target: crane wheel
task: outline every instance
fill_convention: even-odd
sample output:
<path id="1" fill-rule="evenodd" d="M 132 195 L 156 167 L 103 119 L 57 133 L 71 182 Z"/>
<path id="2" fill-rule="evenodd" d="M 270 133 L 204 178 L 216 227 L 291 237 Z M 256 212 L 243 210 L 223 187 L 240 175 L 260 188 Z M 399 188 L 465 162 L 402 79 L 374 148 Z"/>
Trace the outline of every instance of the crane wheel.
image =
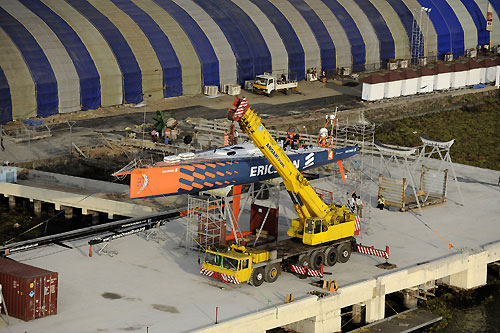
<path id="1" fill-rule="evenodd" d="M 250 279 L 252 285 L 256 287 L 257 287 L 263 284 L 265 276 L 265 272 L 263 267 L 258 267 L 253 270 L 252 275 Z"/>
<path id="2" fill-rule="evenodd" d="M 276 263 L 266 266 L 265 273 L 265 281 L 269 283 L 271 283 L 275 282 L 278 278 L 281 272 L 280 265 L 279 263 Z"/>
<path id="3" fill-rule="evenodd" d="M 329 266 L 334 266 L 336 263 L 338 259 L 338 252 L 336 247 L 335 246 L 331 246 L 333 247 L 328 248 L 325 253 L 325 258 L 326 264 Z"/>
<path id="4" fill-rule="evenodd" d="M 321 252 L 323 251 L 316 250 L 318 251 L 314 251 L 311 256 L 311 268 L 315 270 L 318 270 L 322 267 L 320 266 L 325 264 L 325 253 Z"/>
<path id="5" fill-rule="evenodd" d="M 345 243 L 341 245 L 340 245 L 338 249 L 338 261 L 341 263 L 346 263 L 349 259 L 351 255 L 352 250 L 351 245 L 350 243 Z"/>
<path id="6" fill-rule="evenodd" d="M 298 261 L 297 264 L 304 267 L 310 267 L 311 265 L 311 263 L 309 255 L 305 254 L 300 256 Z"/>

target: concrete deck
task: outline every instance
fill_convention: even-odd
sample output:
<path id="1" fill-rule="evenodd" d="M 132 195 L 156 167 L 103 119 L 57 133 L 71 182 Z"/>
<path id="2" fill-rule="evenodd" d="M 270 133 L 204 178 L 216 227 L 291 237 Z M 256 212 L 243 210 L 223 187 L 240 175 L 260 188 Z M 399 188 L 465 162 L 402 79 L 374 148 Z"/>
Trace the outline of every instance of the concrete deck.
<path id="1" fill-rule="evenodd" d="M 113 241 L 107 248 L 117 252 L 113 257 L 106 255 L 88 257 L 88 245 L 85 240 L 70 242 L 73 249 L 51 246 L 12 255 L 13 259 L 42 268 L 59 272 L 58 315 L 27 322 L 13 319 L 8 329 L 12 332 L 38 331 L 65 332 L 77 330 L 81 332 L 112 332 L 121 331 L 144 332 L 148 326 L 151 332 L 219 332 L 223 331 L 262 332 L 273 327 L 284 326 L 306 332 L 330 332 L 340 330 L 340 309 L 355 304 L 366 304 L 366 321 L 373 322 L 384 317 L 385 295 L 430 281 L 436 280 L 463 288 L 473 288 L 486 283 L 486 264 L 500 259 L 500 188 L 497 184 L 499 172 L 461 165 L 455 165 L 465 202 L 463 207 L 455 184 L 450 178 L 447 201 L 444 205 L 424 210 L 423 216 L 386 210 L 371 209 L 369 219 L 364 217 L 358 242 L 382 249 L 390 245 L 390 262 L 399 267 L 388 272 L 374 266 L 385 261 L 380 258 L 353 253 L 350 262 L 325 269 L 340 284 L 338 292 L 323 298 L 307 295 L 309 291 L 320 289 L 309 284 L 314 279 L 301 280 L 289 273 L 283 273 L 275 284 L 264 283 L 261 287 L 224 285 L 200 275 L 197 252 L 188 252 L 179 246 L 184 230 L 183 218 L 162 227 L 163 234 L 154 240 L 146 241 L 143 236 L 132 236 Z M 287 196 L 284 192 L 280 201 L 280 234 L 286 233 L 288 221 L 295 213 Z M 364 183 L 365 201 L 374 206 L 376 197 L 376 185 L 367 179 Z M 314 185 L 339 192 L 337 182 L 321 180 Z M 295 301 L 284 305 L 285 294 L 293 293 Z M 365 167 L 366 174 L 375 174 L 375 170 L 370 170 L 367 161 Z M 216 306 L 219 314 L 219 324 L 214 325 Z M 436 233 L 442 236 L 454 246 L 450 248 Z M 353 190 L 345 187 L 341 193 Z"/>

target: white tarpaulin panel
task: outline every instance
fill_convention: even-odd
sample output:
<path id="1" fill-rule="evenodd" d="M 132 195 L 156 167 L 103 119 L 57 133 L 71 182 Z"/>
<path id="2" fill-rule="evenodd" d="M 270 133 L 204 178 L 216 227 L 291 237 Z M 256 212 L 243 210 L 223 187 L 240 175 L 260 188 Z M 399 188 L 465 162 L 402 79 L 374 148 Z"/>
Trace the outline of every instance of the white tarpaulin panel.
<path id="1" fill-rule="evenodd" d="M 384 92 L 385 84 L 386 83 L 383 82 L 379 83 L 372 84 L 368 83 L 363 83 L 362 92 L 362 99 L 367 101 L 371 101 L 380 100 L 384 98 Z"/>
<path id="2" fill-rule="evenodd" d="M 151 17 L 168 38 L 174 50 L 181 65 L 182 71 L 182 89 L 183 95 L 193 95 L 201 93 L 202 82 L 201 67 L 197 54 L 189 39 L 177 22 L 165 11 L 152 0 L 134 0 L 135 4 Z"/>
<path id="3" fill-rule="evenodd" d="M 288 70 L 288 54 L 282 40 L 273 24 L 269 20 L 265 14 L 255 5 L 251 2 L 247 0 L 233 0 L 233 2 L 241 8 L 250 18 L 256 25 L 265 41 L 266 44 L 271 54 L 272 64 L 272 70 Z"/>
<path id="4" fill-rule="evenodd" d="M 418 93 L 425 93 L 432 92 L 434 89 L 434 75 L 430 76 L 423 76 L 419 77 L 418 82 Z"/>
<path id="5" fill-rule="evenodd" d="M 297 10 L 286 0 L 276 0 L 271 3 L 286 17 L 296 33 L 304 50 L 305 56 L 305 69 L 315 68 L 319 71 L 321 68 L 321 64 L 320 49 L 316 39 L 308 24 Z"/>
<path id="6" fill-rule="evenodd" d="M 370 70 L 379 69 L 380 67 L 380 43 L 373 27 L 369 22 L 369 20 L 364 13 L 354 1 L 350 0 L 337 0 L 345 9 L 351 16 L 360 32 L 364 42 L 365 46 L 366 60 L 365 64 L 375 66 L 373 67 L 369 67 Z"/>
<path id="7" fill-rule="evenodd" d="M 495 86 L 498 87 L 500 86 L 500 66 L 497 66 L 496 71 L 496 73 Z"/>
<path id="8" fill-rule="evenodd" d="M 12 119 L 23 119 L 37 116 L 37 108 L 35 86 L 29 70 L 20 52 L 4 30 L 0 29 L 0 43 L 1 47 L 0 58 L 0 66 L 3 70 L 9 84 L 12 106 Z"/>
<path id="9" fill-rule="evenodd" d="M 173 0 L 182 8 L 195 20 L 206 35 L 213 47 L 219 62 L 220 83 L 221 87 L 225 84 L 237 84 L 237 74 L 236 59 L 231 47 L 222 31 L 210 16 L 200 7 L 191 0 Z"/>
<path id="10" fill-rule="evenodd" d="M 461 71 L 457 72 L 452 72 L 451 75 L 451 88 L 457 89 L 466 86 L 467 75 L 467 71 Z"/>
<path id="11" fill-rule="evenodd" d="M 467 9 L 463 4 L 461 0 L 447 0 L 448 3 L 453 10 L 459 21 L 462 28 L 464 32 L 464 42 L 465 50 L 472 48 L 476 48 L 478 44 L 478 35 L 476 26 L 470 14 Z"/>
<path id="12" fill-rule="evenodd" d="M 401 79 L 396 81 L 392 81 L 386 82 L 384 89 L 384 97 L 386 98 L 390 98 L 399 97 L 401 94 L 401 89 L 402 83 Z"/>
<path id="13" fill-rule="evenodd" d="M 352 66 L 352 59 L 350 43 L 344 30 L 337 18 L 325 4 L 320 0 L 305 0 L 310 7 L 314 10 L 325 26 L 333 41 L 335 46 L 336 58 L 336 67 L 339 68 Z"/>
<path id="14" fill-rule="evenodd" d="M 104 15 L 118 28 L 130 47 L 140 67 L 142 76 L 142 84 L 144 99 L 151 99 L 156 100 L 163 99 L 163 72 L 157 56 L 146 36 L 132 19 L 126 14 L 110 2 L 98 1 L 91 1 L 92 5 Z"/>
<path id="15" fill-rule="evenodd" d="M 401 95 L 404 96 L 408 96 L 417 94 L 418 86 L 418 78 L 409 78 L 411 79 L 406 79 L 402 80 L 401 87 Z"/>
<path id="16" fill-rule="evenodd" d="M 59 112 L 62 113 L 80 110 L 80 81 L 73 63 L 66 50 L 53 31 L 40 18 L 17 1 L 5 0 L 0 0 L 0 5 L 26 28 L 36 40 L 44 52 L 53 70 L 57 81 L 59 102 Z"/>
<path id="17" fill-rule="evenodd" d="M 451 73 L 439 73 L 435 75 L 434 80 L 434 90 L 445 90 L 450 88 L 451 78 Z"/>
<path id="18" fill-rule="evenodd" d="M 71 24 L 72 29 L 77 33 L 90 54 L 99 73 L 101 88 L 101 105 L 106 106 L 117 105 L 123 103 L 123 96 L 122 77 L 120 69 L 116 60 L 109 46 L 97 29 L 77 11 L 71 6 L 63 0 L 43 0 L 43 2 L 65 21 Z"/>
<path id="19" fill-rule="evenodd" d="M 481 79 L 481 69 L 482 69 L 481 65 L 477 62 L 473 60 L 472 60 L 467 63 L 468 67 L 469 65 L 469 69 L 467 72 L 467 77 L 466 84 L 467 86 L 479 84 Z"/>
<path id="20" fill-rule="evenodd" d="M 411 56 L 409 39 L 405 29 L 399 17 L 390 4 L 385 0 L 369 0 L 376 8 L 382 16 L 389 29 L 394 40 L 395 54 L 395 59 L 409 59 Z"/>

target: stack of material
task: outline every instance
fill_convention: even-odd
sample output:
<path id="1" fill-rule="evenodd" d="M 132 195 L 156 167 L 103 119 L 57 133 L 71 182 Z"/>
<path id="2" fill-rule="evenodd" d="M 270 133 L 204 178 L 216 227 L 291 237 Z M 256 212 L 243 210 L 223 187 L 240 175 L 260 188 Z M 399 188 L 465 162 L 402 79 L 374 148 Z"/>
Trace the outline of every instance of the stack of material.
<path id="1" fill-rule="evenodd" d="M 402 82 L 401 89 L 401 95 L 404 96 L 414 95 L 417 94 L 418 84 L 418 80 L 419 76 L 418 75 L 414 70 L 410 69 L 407 69 L 401 73 Z"/>
<path id="2" fill-rule="evenodd" d="M 482 67 L 478 62 L 474 60 L 470 60 L 467 64 L 469 68 L 468 72 L 467 73 L 466 85 L 469 86 L 475 85 L 480 83 L 480 79 L 481 75 Z"/>
<path id="3" fill-rule="evenodd" d="M 384 76 L 385 78 L 384 97 L 386 98 L 390 98 L 399 97 L 401 94 L 401 90 L 402 82 L 400 74 L 397 72 L 389 72 Z"/>
<path id="4" fill-rule="evenodd" d="M 468 64 L 460 63 L 456 63 L 451 66 L 452 71 L 451 76 L 451 88 L 458 89 L 466 86 L 467 76 L 467 74 L 469 69 L 467 65 Z"/>
<path id="5" fill-rule="evenodd" d="M 362 99 L 368 101 L 372 101 L 379 100 L 384 98 L 385 78 L 378 74 L 372 74 L 363 80 L 362 95 Z"/>
<path id="6" fill-rule="evenodd" d="M 420 93 L 425 93 L 432 92 L 434 89 L 434 79 L 435 73 L 433 69 L 425 67 L 421 67 L 417 72 L 418 76 L 419 75 L 417 92 Z"/>
<path id="7" fill-rule="evenodd" d="M 442 64 L 438 64 L 438 65 L 434 67 L 435 74 L 434 79 L 434 90 L 446 90 L 450 88 L 451 82 L 451 69 L 449 66 Z"/>

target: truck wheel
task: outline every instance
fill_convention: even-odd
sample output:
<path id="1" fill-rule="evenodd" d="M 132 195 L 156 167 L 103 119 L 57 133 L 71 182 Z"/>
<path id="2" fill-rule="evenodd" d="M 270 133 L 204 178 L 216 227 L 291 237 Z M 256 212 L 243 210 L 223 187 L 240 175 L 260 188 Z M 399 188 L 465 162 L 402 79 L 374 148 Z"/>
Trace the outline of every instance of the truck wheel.
<path id="1" fill-rule="evenodd" d="M 256 287 L 261 286 L 264 281 L 265 274 L 264 269 L 263 267 L 259 267 L 255 269 L 254 268 L 252 275 L 250 279 L 252 285 Z"/>
<path id="2" fill-rule="evenodd" d="M 338 252 L 336 247 L 334 245 L 326 250 L 325 255 L 326 259 L 325 260 L 327 265 L 330 266 L 334 266 L 336 263 L 338 259 Z"/>
<path id="3" fill-rule="evenodd" d="M 311 256 L 311 265 L 312 269 L 317 270 L 321 269 L 321 265 L 324 265 L 325 261 L 325 254 L 321 251 L 317 250 L 316 252 L 315 250 Z"/>
<path id="4" fill-rule="evenodd" d="M 351 255 L 352 249 L 350 243 L 345 243 L 341 245 L 340 245 L 338 249 L 338 261 L 342 263 L 346 263 L 349 259 Z"/>
<path id="5" fill-rule="evenodd" d="M 271 283 L 275 282 L 278 278 L 280 274 L 280 265 L 279 263 L 276 263 L 266 266 L 265 273 L 265 281 Z"/>
<path id="6" fill-rule="evenodd" d="M 297 264 L 304 267 L 306 266 L 310 267 L 310 259 L 309 255 L 305 254 L 300 256 L 298 261 Z"/>

